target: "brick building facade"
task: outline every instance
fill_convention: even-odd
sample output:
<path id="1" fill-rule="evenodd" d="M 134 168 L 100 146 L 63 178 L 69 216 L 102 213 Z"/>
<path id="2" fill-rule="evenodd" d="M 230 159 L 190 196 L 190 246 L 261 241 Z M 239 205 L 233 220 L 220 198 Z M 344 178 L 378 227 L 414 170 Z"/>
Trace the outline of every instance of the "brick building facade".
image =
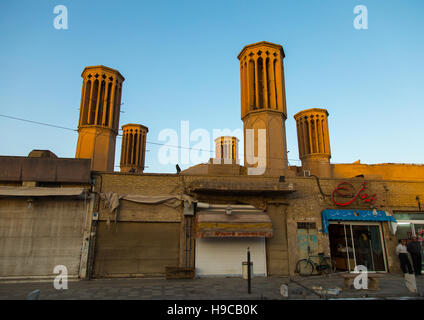
<path id="1" fill-rule="evenodd" d="M 115 143 L 119 128 L 120 102 L 124 78 L 118 71 L 102 66 L 84 68 L 76 159 L 56 159 L 41 151 L 38 161 L 24 157 L 17 162 L 7 157 L 0 158 L 0 218 L 4 220 L 0 235 L 3 244 L 13 236 L 6 226 L 24 222 L 27 229 L 39 231 L 18 236 L 22 249 L 15 255 L 11 254 L 8 246 L 0 247 L 0 277 L 50 276 L 53 264 L 69 264 L 73 275 L 81 278 L 165 276 L 166 267 L 193 268 L 198 276 L 240 276 L 248 247 L 252 255 L 255 275 L 296 275 L 298 260 L 321 253 L 332 258 L 332 266 L 341 271 L 352 271 L 356 265 L 364 265 L 372 272 L 400 272 L 395 247 L 399 238 L 409 239 L 417 234 L 423 242 L 424 216 L 421 201 L 424 197 L 424 166 L 415 164 L 332 164 L 327 109 L 315 108 L 300 111 L 295 115 L 302 166 L 289 166 L 287 160 L 285 122 L 287 117 L 283 60 L 285 56 L 282 46 L 266 42 L 245 46 L 239 55 L 241 87 L 241 117 L 244 129 L 244 165 L 239 165 L 237 139 L 233 137 L 221 137 L 216 140 L 217 156 L 206 163 L 196 165 L 176 174 L 144 173 L 147 127 L 132 123 L 124 126 L 124 141 L 121 152 L 121 172 L 114 172 Z M 36 219 L 29 203 L 43 192 L 50 192 L 48 196 L 37 202 L 36 209 L 47 216 L 44 222 Z M 27 180 L 23 174 L 26 165 L 18 166 L 19 161 L 38 163 Z M 55 242 L 53 246 L 37 239 L 46 231 Z M 81 192 L 66 198 L 66 188 L 79 187 Z M 25 244 L 34 247 L 36 253 L 24 249 Z M 56 210 L 61 211 L 57 217 L 52 213 Z"/>

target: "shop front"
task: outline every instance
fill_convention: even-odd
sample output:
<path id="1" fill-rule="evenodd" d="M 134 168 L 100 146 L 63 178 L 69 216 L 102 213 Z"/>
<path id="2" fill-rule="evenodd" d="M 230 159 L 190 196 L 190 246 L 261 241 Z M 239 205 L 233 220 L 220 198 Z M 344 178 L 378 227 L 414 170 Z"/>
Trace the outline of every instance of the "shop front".
<path id="1" fill-rule="evenodd" d="M 270 217 L 265 213 L 251 206 L 245 205 L 211 205 L 204 203 L 197 203 L 198 210 L 196 217 L 195 267 L 197 276 L 229 276 L 238 277 L 242 275 L 242 263 L 246 260 L 248 248 L 249 249 L 253 266 L 253 274 L 256 276 L 267 276 L 266 253 L 266 245 L 265 238 L 273 236 L 272 223 Z"/>
<path id="2" fill-rule="evenodd" d="M 421 256 L 424 257 L 424 212 L 395 212 L 393 214 L 397 221 L 396 236 L 398 240 L 404 239 L 408 242 L 412 241 L 412 237 L 417 237 L 417 239 L 421 244 Z M 424 272 L 424 261 L 423 259 L 422 270 Z"/>
<path id="3" fill-rule="evenodd" d="M 329 235 L 331 257 L 335 260 L 337 269 L 341 271 L 354 271 L 355 267 L 361 265 L 366 267 L 369 272 L 387 272 L 387 260 L 382 223 L 395 222 L 394 218 L 383 211 L 371 210 L 356 210 L 328 209 L 321 212 L 322 216 L 323 232 Z"/>

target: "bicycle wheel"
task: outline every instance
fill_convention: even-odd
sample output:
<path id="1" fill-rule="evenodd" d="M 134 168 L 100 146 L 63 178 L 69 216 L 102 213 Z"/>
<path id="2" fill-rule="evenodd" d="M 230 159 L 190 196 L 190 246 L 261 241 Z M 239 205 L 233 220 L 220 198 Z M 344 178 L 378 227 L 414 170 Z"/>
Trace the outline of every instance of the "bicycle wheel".
<path id="1" fill-rule="evenodd" d="M 322 270 L 322 272 L 327 274 L 334 273 L 336 270 L 336 264 L 334 259 L 330 259 L 329 257 L 325 257 L 323 260 L 323 266 L 321 270 Z"/>
<path id="2" fill-rule="evenodd" d="M 303 260 L 299 260 L 296 266 L 296 269 L 300 276 L 308 276 L 312 274 L 313 272 L 314 267 L 312 263 L 307 259 L 301 259 Z"/>

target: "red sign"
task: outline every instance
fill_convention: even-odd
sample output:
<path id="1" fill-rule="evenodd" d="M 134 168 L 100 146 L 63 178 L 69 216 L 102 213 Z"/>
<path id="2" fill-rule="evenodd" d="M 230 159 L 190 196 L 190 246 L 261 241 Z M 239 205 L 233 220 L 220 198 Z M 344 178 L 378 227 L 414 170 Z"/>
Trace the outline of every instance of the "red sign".
<path id="1" fill-rule="evenodd" d="M 355 189 L 351 183 L 347 182 L 341 182 L 333 191 L 331 195 L 332 201 L 337 205 L 342 206 L 346 206 L 351 204 L 358 198 L 362 200 L 363 202 L 367 203 L 374 204 L 377 198 L 376 194 L 370 195 L 362 192 L 366 189 L 367 182 L 363 182 L 362 186 L 358 192 L 354 193 L 353 192 Z M 343 202 L 339 202 L 335 200 L 335 196 L 346 198 L 350 198 L 350 200 Z"/>

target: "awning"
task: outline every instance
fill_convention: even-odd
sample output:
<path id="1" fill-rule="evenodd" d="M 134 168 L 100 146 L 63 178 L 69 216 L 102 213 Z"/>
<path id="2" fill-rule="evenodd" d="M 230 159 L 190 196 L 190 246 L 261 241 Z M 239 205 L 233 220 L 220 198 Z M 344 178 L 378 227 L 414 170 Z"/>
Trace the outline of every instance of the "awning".
<path id="1" fill-rule="evenodd" d="M 0 187 L 0 196 L 19 197 L 33 197 L 56 196 L 82 196 L 86 192 L 84 188 L 60 188 L 38 187 Z"/>
<path id="2" fill-rule="evenodd" d="M 108 192 L 104 193 L 99 194 L 101 198 L 105 203 L 106 207 L 109 208 L 109 211 L 112 212 L 119 207 L 121 199 L 142 204 L 146 204 L 155 205 L 162 204 L 176 208 L 176 207 L 180 206 L 183 201 L 186 201 L 191 204 L 194 201 L 193 198 L 185 194 L 181 195 L 168 195 L 150 196 L 134 194 L 120 194 L 113 192 Z"/>
<path id="3" fill-rule="evenodd" d="M 348 221 L 388 221 L 397 222 L 393 216 L 389 215 L 384 211 L 372 210 L 359 210 L 327 209 L 322 211 L 322 221 L 323 233 L 328 234 L 328 227 L 330 219 L 331 220 Z"/>
<path id="4" fill-rule="evenodd" d="M 216 180 L 218 181 L 200 180 L 196 180 L 190 183 L 188 188 L 191 192 L 202 193 L 214 193 L 237 194 L 249 195 L 264 194 L 273 194 L 278 195 L 287 194 L 295 192 L 293 183 L 273 181 L 256 181 L 256 179 L 245 177 L 234 181 Z"/>
<path id="5" fill-rule="evenodd" d="M 273 236 L 272 222 L 269 216 L 263 212 L 255 213 L 233 213 L 228 215 L 223 212 L 218 212 L 206 211 L 197 213 L 196 222 L 196 238 L 225 237 L 265 237 L 269 238 Z"/>

